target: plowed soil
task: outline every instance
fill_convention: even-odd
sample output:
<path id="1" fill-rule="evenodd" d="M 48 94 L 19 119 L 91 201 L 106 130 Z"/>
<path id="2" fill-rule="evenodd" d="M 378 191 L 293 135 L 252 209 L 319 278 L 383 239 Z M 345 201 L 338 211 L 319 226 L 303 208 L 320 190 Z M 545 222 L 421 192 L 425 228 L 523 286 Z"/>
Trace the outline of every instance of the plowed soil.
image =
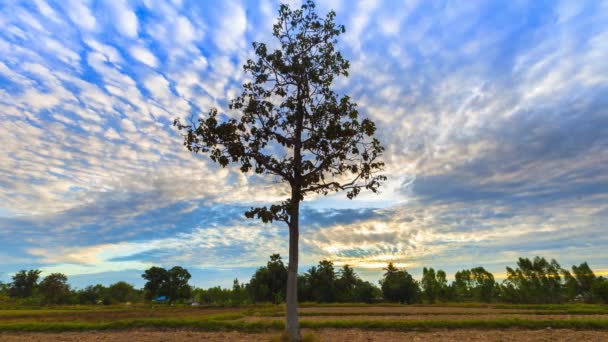
<path id="1" fill-rule="evenodd" d="M 401 332 L 379 331 L 367 331 L 355 329 L 322 329 L 311 332 L 322 341 L 342 341 L 357 342 L 422 341 L 426 342 L 439 341 L 568 341 L 576 342 L 585 341 L 608 341 L 608 331 L 549 330 L 445 330 L 425 332 Z M 0 341 L 14 342 L 37 341 L 71 342 L 76 341 L 105 341 L 110 342 L 127 341 L 131 342 L 190 341 L 210 341 L 214 342 L 227 341 L 268 341 L 278 333 L 251 334 L 238 332 L 203 332 L 180 330 L 172 331 L 130 330 L 128 331 L 102 332 L 30 333 L 0 333 Z"/>

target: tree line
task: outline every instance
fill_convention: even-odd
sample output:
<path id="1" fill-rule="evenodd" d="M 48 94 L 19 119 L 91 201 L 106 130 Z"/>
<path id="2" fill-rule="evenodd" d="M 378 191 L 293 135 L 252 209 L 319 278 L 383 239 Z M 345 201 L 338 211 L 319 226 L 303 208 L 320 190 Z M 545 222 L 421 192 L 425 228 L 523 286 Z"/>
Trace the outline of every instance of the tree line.
<path id="1" fill-rule="evenodd" d="M 320 302 L 324 303 L 345 302 L 373 303 L 378 302 L 393 302 L 406 304 L 448 302 L 561 303 L 575 302 L 596 303 L 608 303 L 608 279 L 596 275 L 586 262 L 573 266 L 569 269 L 562 268 L 558 262 L 540 257 L 530 258 L 519 258 L 515 267 L 506 267 L 507 278 L 500 282 L 493 275 L 482 267 L 461 270 L 455 273 L 453 281 L 449 282 L 443 270 L 423 267 L 421 280 L 416 280 L 407 270 L 398 268 L 392 263 L 388 263 L 377 285 L 361 279 L 350 265 L 336 267 L 330 260 L 323 260 L 303 274 L 298 275 L 298 297 L 301 302 Z M 203 305 L 237 305 L 253 303 L 284 303 L 286 296 L 287 268 L 279 254 L 272 254 L 266 265 L 257 269 L 247 284 L 235 279 L 232 288 L 213 287 L 206 289 L 193 287 L 188 283 L 192 275 L 186 269 L 179 266 L 168 269 L 152 267 L 144 271 L 142 278 L 147 281 L 142 289 L 136 289 L 133 285 L 120 281 L 108 286 L 93 285 L 80 289 L 71 289 L 66 275 L 59 273 L 52 273 L 40 280 L 41 270 L 22 270 L 12 275 L 12 282 L 5 284 L 0 283 L 0 303 L 11 298 L 22 304 L 40 305 L 59 304 L 111 304 L 131 302 L 158 301 L 176 303 L 199 303 Z"/>

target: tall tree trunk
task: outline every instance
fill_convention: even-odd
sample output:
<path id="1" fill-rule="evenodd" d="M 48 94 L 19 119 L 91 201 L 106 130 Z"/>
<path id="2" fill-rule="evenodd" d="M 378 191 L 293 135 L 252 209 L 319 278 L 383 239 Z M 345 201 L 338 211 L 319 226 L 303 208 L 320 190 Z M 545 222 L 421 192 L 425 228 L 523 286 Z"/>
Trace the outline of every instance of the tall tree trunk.
<path id="1" fill-rule="evenodd" d="M 292 208 L 289 227 L 289 258 L 286 295 L 286 331 L 291 341 L 300 341 L 301 337 L 299 329 L 297 306 L 298 302 L 297 295 L 299 240 L 299 206 L 300 198 L 296 191 L 292 191 Z"/>
<path id="2" fill-rule="evenodd" d="M 299 329 L 297 306 L 298 261 L 299 257 L 299 206 L 302 199 L 301 191 L 302 181 L 302 158 L 301 154 L 302 132 L 304 113 L 301 88 L 302 86 L 298 85 L 297 95 L 298 101 L 296 115 L 296 124 L 294 138 L 294 181 L 291 185 L 291 196 L 289 212 L 289 259 L 286 298 L 286 331 L 291 341 L 301 341 L 301 337 Z"/>

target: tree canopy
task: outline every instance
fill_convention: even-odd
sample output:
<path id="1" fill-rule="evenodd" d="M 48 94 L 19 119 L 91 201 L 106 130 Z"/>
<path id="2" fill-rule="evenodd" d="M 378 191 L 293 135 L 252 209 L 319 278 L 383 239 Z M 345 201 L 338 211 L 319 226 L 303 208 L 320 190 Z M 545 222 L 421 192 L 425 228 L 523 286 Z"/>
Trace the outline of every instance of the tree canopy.
<path id="1" fill-rule="evenodd" d="M 180 266 L 175 266 L 168 270 L 161 267 L 154 266 L 146 270 L 142 276 L 147 281 L 144 287 L 146 299 L 153 299 L 161 296 L 165 296 L 171 301 L 182 299 L 186 299 L 190 297 L 191 287 L 187 284 L 192 275 L 185 269 Z"/>
<path id="2" fill-rule="evenodd" d="M 39 275 L 42 271 L 35 269 L 27 271 L 25 270 L 21 270 L 15 274 L 12 278 L 12 282 L 9 289 L 11 296 L 24 298 L 32 295 L 38 284 Z"/>

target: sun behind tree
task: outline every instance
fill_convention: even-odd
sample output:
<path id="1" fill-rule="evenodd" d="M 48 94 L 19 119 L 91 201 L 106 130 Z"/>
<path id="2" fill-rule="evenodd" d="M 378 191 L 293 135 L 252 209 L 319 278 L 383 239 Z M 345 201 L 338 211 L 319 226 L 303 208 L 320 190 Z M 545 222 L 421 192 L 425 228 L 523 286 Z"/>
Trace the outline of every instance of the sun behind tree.
<path id="1" fill-rule="evenodd" d="M 211 159 L 224 167 L 231 163 L 239 164 L 241 171 L 275 176 L 291 187 L 291 196 L 281 203 L 249 210 L 244 214 L 249 218 L 257 217 L 264 222 L 281 221 L 289 226 L 289 257 L 286 296 L 286 328 L 291 340 L 300 340 L 297 312 L 297 281 L 300 202 L 308 195 L 347 191 L 347 197 L 352 200 L 363 188 L 376 192 L 386 177 L 379 174 L 385 164 L 378 160 L 384 149 L 374 135 L 376 127 L 370 119 L 360 119 L 356 104 L 347 96 L 338 95 L 330 88 L 336 77 L 348 76 L 349 63 L 336 49 L 337 37 L 346 31 L 344 26 L 334 23 L 335 14 L 332 10 L 323 19 L 316 14 L 314 2 L 308 1 L 297 10 L 285 5 L 280 6 L 278 19 L 273 28 L 273 35 L 279 40 L 280 48 L 270 52 L 264 43 L 252 43 L 258 60 L 248 60 L 243 68 L 253 81 L 243 85 L 243 94 L 230 102 L 230 109 L 240 112 L 240 118 L 221 119 L 216 109 L 212 109 L 207 116 L 185 125 L 176 118 L 174 125 L 184 133 L 184 144 L 190 151 L 208 153 Z"/>

